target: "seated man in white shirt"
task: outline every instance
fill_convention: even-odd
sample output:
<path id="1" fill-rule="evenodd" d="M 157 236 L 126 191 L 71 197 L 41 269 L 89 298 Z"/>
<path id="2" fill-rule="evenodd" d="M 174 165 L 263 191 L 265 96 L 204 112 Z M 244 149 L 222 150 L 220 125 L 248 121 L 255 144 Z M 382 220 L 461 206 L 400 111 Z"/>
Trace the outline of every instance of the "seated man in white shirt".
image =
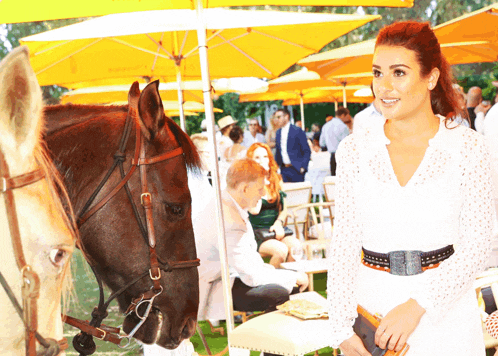
<path id="1" fill-rule="evenodd" d="M 267 172 L 255 161 L 248 159 L 243 159 L 234 162 L 227 173 L 227 188 L 222 193 L 222 199 L 229 270 L 232 288 L 233 306 L 234 310 L 243 311 L 252 311 L 275 310 L 276 306 L 287 301 L 295 286 L 302 292 L 308 285 L 308 279 L 305 273 L 278 269 L 264 262 L 261 256 L 257 251 L 257 246 L 252 228 L 248 218 L 247 209 L 254 207 L 264 194 L 264 180 Z M 199 320 L 210 319 L 225 319 L 223 303 L 223 295 L 220 277 L 220 263 L 213 198 L 212 203 L 208 203 L 204 212 L 193 218 L 194 229 L 198 256 L 201 260 L 199 271 L 200 295 Z"/>

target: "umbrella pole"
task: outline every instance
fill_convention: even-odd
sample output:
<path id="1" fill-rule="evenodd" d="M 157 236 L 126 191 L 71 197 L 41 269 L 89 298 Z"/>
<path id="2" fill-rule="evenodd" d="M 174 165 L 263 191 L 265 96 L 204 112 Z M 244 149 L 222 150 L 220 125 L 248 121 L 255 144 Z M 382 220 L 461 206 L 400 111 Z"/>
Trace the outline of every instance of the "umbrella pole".
<path id="1" fill-rule="evenodd" d="M 176 74 L 177 78 L 178 90 L 178 96 L 180 120 L 180 125 L 183 131 L 187 132 L 183 105 L 184 101 L 183 97 L 182 82 L 181 72 L 179 66 L 175 65 L 177 73 Z"/>
<path id="2" fill-rule="evenodd" d="M 335 108 L 336 113 L 338 109 L 338 102 L 336 99 L 334 103 L 335 107 Z"/>
<path id="3" fill-rule="evenodd" d="M 211 95 L 211 87 L 208 64 L 206 36 L 206 25 L 204 16 L 202 0 L 196 0 L 196 9 L 198 20 L 198 26 L 197 30 L 200 62 L 202 77 L 203 92 L 208 133 L 212 146 L 212 153 L 211 160 L 213 164 L 214 172 L 212 172 L 213 181 L 216 192 L 216 202 L 217 230 L 221 269 L 221 273 L 225 307 L 227 330 L 229 334 L 234 328 L 231 286 L 228 265 L 228 260 L 226 248 L 224 221 L 222 207 L 218 160 L 215 132 L 214 127 L 215 123 L 214 120 L 213 105 Z"/>
<path id="4" fill-rule="evenodd" d="M 305 124 L 304 109 L 303 94 L 300 94 L 300 104 L 301 118 L 303 131 L 305 131 Z"/>
<path id="5" fill-rule="evenodd" d="M 346 91 L 346 85 L 344 82 L 343 89 L 343 104 L 344 108 L 347 108 L 347 104 Z"/>
<path id="6" fill-rule="evenodd" d="M 182 80 L 180 67 L 181 61 L 180 51 L 178 41 L 178 32 L 174 30 L 174 50 L 176 75 L 177 79 L 178 89 L 179 113 L 180 119 L 180 125 L 183 131 L 186 132 L 186 127 L 184 111 L 183 104 L 184 103 L 183 98 Z"/>

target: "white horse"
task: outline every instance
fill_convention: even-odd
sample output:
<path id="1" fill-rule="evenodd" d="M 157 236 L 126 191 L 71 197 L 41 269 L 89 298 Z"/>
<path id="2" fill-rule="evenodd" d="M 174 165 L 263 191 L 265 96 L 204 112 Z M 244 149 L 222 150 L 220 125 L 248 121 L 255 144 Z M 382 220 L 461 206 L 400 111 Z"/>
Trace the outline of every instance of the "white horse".
<path id="1" fill-rule="evenodd" d="M 29 63 L 28 49 L 20 47 L 12 51 L 0 64 L 0 149 L 8 166 L 10 177 L 16 177 L 38 170 L 44 173 L 44 177 L 27 185 L 10 190 L 15 204 L 13 215 L 17 215 L 22 251 L 27 265 L 22 272 L 33 271 L 38 275 L 40 288 L 37 302 L 37 331 L 42 337 L 57 340 L 63 339 L 61 315 L 61 295 L 65 285 L 70 282 L 69 260 L 75 246 L 76 236 L 71 211 L 67 204 L 61 203 L 67 199 L 56 170 L 48 158 L 41 139 L 43 125 L 42 114 L 42 94 L 35 75 Z M 12 238 L 12 232 L 9 226 L 7 194 L 3 189 L 5 180 L 1 179 L 0 184 L 0 230 L 0 271 L 22 308 L 23 304 L 21 289 L 24 280 L 15 256 Z M 26 346 L 24 324 L 4 289 L 0 285 L 0 354 L 5 355 L 24 355 Z M 37 343 L 37 347 L 40 351 L 42 346 Z M 3 178 L 6 172 L 1 172 Z"/>

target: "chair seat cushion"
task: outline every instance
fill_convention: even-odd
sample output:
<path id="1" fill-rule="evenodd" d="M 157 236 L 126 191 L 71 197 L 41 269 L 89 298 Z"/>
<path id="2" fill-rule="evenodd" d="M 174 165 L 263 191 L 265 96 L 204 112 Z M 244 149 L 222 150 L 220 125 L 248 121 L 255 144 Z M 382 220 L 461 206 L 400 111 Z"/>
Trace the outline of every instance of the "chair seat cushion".
<path id="1" fill-rule="evenodd" d="M 280 311 L 276 311 L 253 318 L 237 327 L 228 335 L 229 346 L 256 351 L 272 353 L 291 356 L 303 355 L 329 346 L 327 341 L 330 334 L 328 319 L 302 320 L 296 317 L 288 315 Z"/>

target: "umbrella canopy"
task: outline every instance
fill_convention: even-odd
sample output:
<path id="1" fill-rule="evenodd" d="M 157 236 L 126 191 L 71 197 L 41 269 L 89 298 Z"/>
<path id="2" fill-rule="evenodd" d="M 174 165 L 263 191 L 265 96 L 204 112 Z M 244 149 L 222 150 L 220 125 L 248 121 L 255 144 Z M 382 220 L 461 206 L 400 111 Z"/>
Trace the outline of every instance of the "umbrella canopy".
<path id="1" fill-rule="evenodd" d="M 113 85 L 111 86 L 85 87 L 73 90 L 66 93 L 61 97 L 61 104 L 71 103 L 76 104 L 102 104 L 120 102 L 126 102 L 130 85 Z M 202 102 L 203 98 L 201 81 L 188 81 L 181 83 L 183 91 L 184 100 L 189 101 Z M 178 100 L 177 93 L 178 84 L 174 81 L 169 83 L 160 83 L 159 86 L 160 95 L 163 100 Z M 213 82 L 213 92 L 218 95 L 229 92 L 237 92 L 243 87 L 234 86 L 232 82 L 226 80 Z M 259 83 L 261 89 L 267 89 L 267 82 L 254 78 L 253 84 Z M 140 85 L 141 90 L 145 87 L 145 83 Z"/>
<path id="2" fill-rule="evenodd" d="M 57 85 L 69 86 L 73 83 L 111 78 L 136 77 L 157 77 L 168 78 L 170 82 L 176 78 L 177 66 L 185 80 L 198 79 L 202 76 L 198 55 L 198 44 L 195 30 L 198 25 L 198 19 L 194 10 L 166 10 L 104 16 L 54 30 L 23 38 L 21 42 L 29 47 L 31 61 L 40 85 Z M 236 76 L 275 77 L 302 57 L 315 52 L 334 39 L 380 17 L 372 16 L 237 10 L 207 9 L 204 13 L 206 21 L 211 78 L 224 78 Z"/>
<path id="3" fill-rule="evenodd" d="M 294 91 L 271 92 L 250 94 L 241 94 L 239 97 L 239 102 L 269 101 L 276 100 L 295 100 L 299 101 L 300 96 L 305 100 L 309 97 L 311 97 L 322 94 L 325 95 L 339 92 L 342 99 L 343 87 L 341 86 L 332 86 L 330 87 L 324 87 L 305 89 L 298 91 L 292 92 Z M 362 89 L 367 86 L 357 85 L 347 87 L 346 91 L 352 95 L 356 90 Z"/>
<path id="4" fill-rule="evenodd" d="M 166 100 L 161 102 L 163 102 L 163 108 L 166 114 L 171 114 L 171 116 L 179 116 L 174 114 L 179 111 L 179 104 L 176 100 L 171 101 Z M 199 102 L 195 102 L 187 101 L 184 105 L 185 110 L 192 113 L 205 112 L 205 105 Z M 107 103 L 107 105 L 127 105 L 129 101 L 125 100 L 126 101 L 116 101 L 111 103 Z M 222 113 L 224 111 L 218 108 L 214 108 L 213 111 L 218 113 Z M 103 103 L 89 102 L 88 102 L 82 104 L 101 104 Z"/>
<path id="5" fill-rule="evenodd" d="M 338 105 L 343 99 L 343 90 L 329 91 L 323 90 L 325 91 L 318 91 L 314 93 L 303 98 L 303 104 L 318 103 L 330 102 L 336 104 L 336 110 Z M 352 89 L 346 90 L 346 96 L 348 103 L 371 103 L 374 99 L 369 86 L 361 89 Z M 283 101 L 282 105 L 300 105 L 300 99 L 287 99 Z M 363 95 L 357 96 L 356 94 L 360 91 L 364 93 L 368 93 L 368 95 Z"/>
<path id="6" fill-rule="evenodd" d="M 375 39 L 372 39 L 318 54 L 310 56 L 298 62 L 300 64 L 318 73 L 324 78 L 335 77 L 343 75 L 349 75 L 353 73 L 371 71 L 373 56 L 375 45 Z M 441 50 L 451 65 L 480 62 L 493 62 L 497 60 L 498 52 L 498 46 L 488 41 L 473 41 L 469 42 L 441 43 Z"/>
<path id="7" fill-rule="evenodd" d="M 69 1 L 65 0 L 1 0 L 0 5 L 0 23 L 11 23 L 40 21 L 81 17 L 89 17 L 105 15 L 116 13 L 123 13 L 141 11 L 176 9 L 195 9 L 197 2 L 190 0 L 128 0 L 124 1 L 102 0 Z M 292 6 L 297 5 L 320 6 L 370 6 L 393 7 L 413 7 L 413 0 L 296 0 L 204 0 L 200 1 L 202 8 L 238 6 L 278 5 Z"/>
<path id="8" fill-rule="evenodd" d="M 498 34 L 496 30 L 498 26 L 498 3 L 494 4 L 464 15 L 434 27 L 434 31 L 441 43 L 445 43 L 467 41 L 488 41 L 492 43 L 498 43 Z"/>
<path id="9" fill-rule="evenodd" d="M 303 69 L 272 80 L 268 82 L 269 87 L 267 92 L 286 91 L 295 91 L 319 87 L 324 87 L 342 85 L 370 85 L 372 81 L 372 72 L 364 73 L 364 76 L 346 77 L 332 77 L 328 79 L 322 79 L 319 74 L 304 67 Z"/>

